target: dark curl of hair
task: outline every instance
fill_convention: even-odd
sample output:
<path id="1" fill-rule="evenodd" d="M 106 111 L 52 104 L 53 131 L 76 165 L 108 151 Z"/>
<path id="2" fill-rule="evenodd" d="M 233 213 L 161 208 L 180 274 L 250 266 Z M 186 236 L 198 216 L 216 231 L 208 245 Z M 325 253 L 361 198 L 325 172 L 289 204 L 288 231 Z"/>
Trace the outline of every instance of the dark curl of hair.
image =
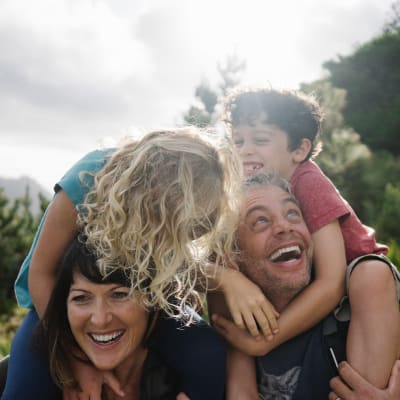
<path id="1" fill-rule="evenodd" d="M 299 92 L 286 90 L 280 90 L 268 88 L 245 88 L 243 89 L 234 89 L 226 98 L 224 104 L 224 121 L 231 129 L 241 125 L 252 125 L 259 121 L 260 117 L 265 118 L 259 122 L 267 124 L 273 125 L 284 131 L 288 135 L 289 149 L 292 151 L 300 146 L 302 139 L 309 139 L 312 145 L 312 147 L 306 159 L 316 156 L 321 149 L 321 145 L 319 141 L 319 136 L 322 119 L 322 112 L 318 104 L 313 97 Z"/>

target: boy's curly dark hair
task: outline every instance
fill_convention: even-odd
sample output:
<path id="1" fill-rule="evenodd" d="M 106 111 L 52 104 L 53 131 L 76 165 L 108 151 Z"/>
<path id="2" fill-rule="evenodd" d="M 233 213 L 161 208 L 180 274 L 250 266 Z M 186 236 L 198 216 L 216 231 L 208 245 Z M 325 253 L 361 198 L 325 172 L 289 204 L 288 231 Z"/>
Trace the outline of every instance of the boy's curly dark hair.
<path id="1" fill-rule="evenodd" d="M 314 157 L 318 154 L 322 147 L 319 138 L 322 119 L 322 112 L 320 107 L 316 100 L 312 96 L 296 91 L 274 89 L 265 87 L 259 88 L 243 88 L 233 90 L 226 98 L 224 102 L 224 121 L 228 126 L 230 131 L 239 125 L 252 125 L 261 118 L 260 122 L 276 126 L 288 134 L 289 148 L 292 151 L 299 147 L 302 139 L 306 138 L 310 140 L 312 147 L 306 159 Z"/>

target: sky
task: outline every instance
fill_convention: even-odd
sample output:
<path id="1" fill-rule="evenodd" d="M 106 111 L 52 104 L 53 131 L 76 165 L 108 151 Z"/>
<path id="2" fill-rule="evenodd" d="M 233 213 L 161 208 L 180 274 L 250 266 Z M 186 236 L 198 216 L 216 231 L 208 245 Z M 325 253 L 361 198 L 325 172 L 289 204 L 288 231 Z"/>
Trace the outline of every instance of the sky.
<path id="1" fill-rule="evenodd" d="M 182 114 L 194 103 L 194 88 L 204 80 L 212 86 L 218 83 L 217 64 L 223 64 L 229 54 L 236 54 L 247 63 L 241 82 L 247 85 L 270 85 L 274 87 L 297 89 L 302 82 L 311 82 L 326 75 L 321 63 L 353 52 L 357 47 L 380 33 L 385 22 L 389 19 L 391 0 L 93 0 L 0 0 L 0 177 L 12 178 L 29 175 L 50 192 L 54 184 L 72 164 L 92 149 L 112 144 L 123 136 L 154 129 L 172 127 L 182 122 Z"/>

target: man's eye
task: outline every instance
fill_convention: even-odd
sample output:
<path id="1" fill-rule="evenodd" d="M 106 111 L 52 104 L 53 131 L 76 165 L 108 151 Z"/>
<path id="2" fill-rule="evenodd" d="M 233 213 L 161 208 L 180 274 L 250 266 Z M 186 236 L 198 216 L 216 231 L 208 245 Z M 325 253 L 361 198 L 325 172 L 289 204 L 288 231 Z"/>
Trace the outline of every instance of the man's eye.
<path id="1" fill-rule="evenodd" d="M 295 209 L 290 209 L 287 214 L 290 217 L 300 217 L 301 214 L 299 213 L 301 212 Z"/>
<path id="2" fill-rule="evenodd" d="M 254 223 L 254 225 L 260 225 L 265 224 L 269 222 L 269 219 L 265 217 L 259 216 L 261 217 L 257 217 Z"/>

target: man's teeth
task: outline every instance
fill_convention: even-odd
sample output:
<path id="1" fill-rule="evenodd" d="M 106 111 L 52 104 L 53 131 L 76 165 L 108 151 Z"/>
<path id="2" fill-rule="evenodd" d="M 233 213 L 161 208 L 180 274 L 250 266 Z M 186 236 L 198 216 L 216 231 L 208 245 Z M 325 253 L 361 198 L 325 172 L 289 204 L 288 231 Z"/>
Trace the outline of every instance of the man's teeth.
<path id="1" fill-rule="evenodd" d="M 96 334 L 91 334 L 91 336 L 96 342 L 103 343 L 107 343 L 115 340 L 122 336 L 123 332 L 124 331 L 118 331 L 111 334 L 98 335 Z"/>
<path id="2" fill-rule="evenodd" d="M 301 252 L 301 251 L 300 247 L 296 245 L 297 246 L 292 246 L 286 247 L 279 249 L 273 253 L 270 257 L 271 262 L 272 261 L 276 261 L 279 258 L 289 253 L 293 253 L 293 258 L 296 258 L 300 256 Z"/>

